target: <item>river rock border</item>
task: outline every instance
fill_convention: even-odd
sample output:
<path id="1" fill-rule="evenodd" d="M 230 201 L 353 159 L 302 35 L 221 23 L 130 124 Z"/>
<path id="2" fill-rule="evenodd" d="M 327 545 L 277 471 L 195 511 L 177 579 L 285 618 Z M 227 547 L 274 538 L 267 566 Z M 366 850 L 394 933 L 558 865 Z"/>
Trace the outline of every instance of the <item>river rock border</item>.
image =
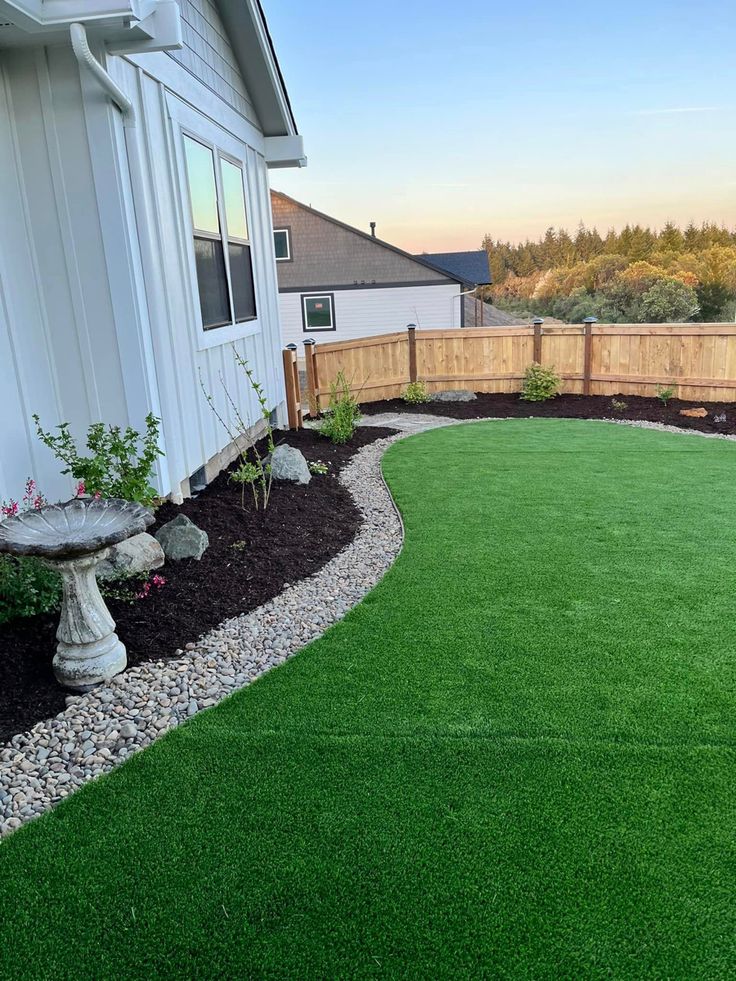
<path id="1" fill-rule="evenodd" d="M 408 413 L 370 416 L 367 425 L 392 426 L 401 432 L 362 448 L 340 476 L 364 518 L 355 539 L 319 571 L 250 613 L 229 619 L 188 647 L 179 659 L 142 663 L 114 679 L 109 685 L 80 696 L 69 696 L 65 711 L 16 736 L 0 749 L 0 839 L 51 808 L 85 783 L 109 771 L 197 713 L 247 685 L 269 669 L 280 664 L 335 624 L 378 583 L 399 553 L 403 539 L 401 520 L 381 474 L 380 459 L 389 445 L 404 436 L 442 426 L 489 420 L 460 420 Z M 709 438 L 736 439 L 654 423 L 612 419 L 597 420 Z"/>
<path id="2" fill-rule="evenodd" d="M 340 476 L 364 518 L 355 539 L 314 575 L 296 584 L 254 611 L 228 620 L 186 648 L 179 659 L 143 663 L 118 676 L 109 684 L 84 695 L 68 697 L 66 711 L 13 738 L 0 749 L 0 838 L 48 810 L 85 783 L 109 771 L 199 711 L 214 705 L 324 634 L 371 590 L 394 562 L 403 540 L 401 521 L 381 474 L 380 460 L 387 447 L 402 435 L 377 440 L 359 451 Z"/>

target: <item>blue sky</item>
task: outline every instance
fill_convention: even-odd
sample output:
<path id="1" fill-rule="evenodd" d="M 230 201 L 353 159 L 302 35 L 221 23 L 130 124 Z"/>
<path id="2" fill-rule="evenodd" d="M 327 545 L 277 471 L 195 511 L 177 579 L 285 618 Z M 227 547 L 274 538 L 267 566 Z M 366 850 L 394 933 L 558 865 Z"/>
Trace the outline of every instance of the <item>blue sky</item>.
<path id="1" fill-rule="evenodd" d="M 265 8 L 309 158 L 306 170 L 273 172 L 272 186 L 367 231 L 369 220 L 378 221 L 378 235 L 411 251 L 478 248 L 485 233 L 514 240 L 541 235 L 549 224 L 574 228 L 581 219 L 600 230 L 634 221 L 660 226 L 665 220 L 713 220 L 736 226 L 736 0 L 620 0 L 616 5 L 594 0 L 516 3 L 379 0 L 366 4 L 321 0 L 294 2 L 265 1 Z"/>

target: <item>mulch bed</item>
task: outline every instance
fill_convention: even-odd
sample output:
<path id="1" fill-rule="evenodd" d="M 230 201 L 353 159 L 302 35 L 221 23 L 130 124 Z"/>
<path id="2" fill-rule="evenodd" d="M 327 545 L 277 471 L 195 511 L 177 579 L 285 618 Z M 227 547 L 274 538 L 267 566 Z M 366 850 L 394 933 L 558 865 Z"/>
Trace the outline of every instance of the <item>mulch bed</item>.
<path id="1" fill-rule="evenodd" d="M 386 412 L 405 412 L 447 416 L 458 419 L 475 419 L 489 416 L 510 417 L 549 417 L 591 419 L 609 418 L 655 422 L 708 433 L 736 434 L 736 403 L 686 402 L 672 398 L 665 407 L 659 399 L 625 395 L 615 396 L 616 400 L 627 404 L 625 409 L 614 410 L 610 396 L 590 396 L 562 395 L 546 402 L 529 403 L 521 400 L 518 394 L 479 394 L 475 401 L 460 403 L 429 402 L 417 405 L 408 405 L 400 399 L 395 399 L 367 404 L 361 408 L 366 416 Z M 708 409 L 708 417 L 695 419 L 681 416 L 680 410 L 702 407 Z M 714 417 L 725 414 L 726 422 L 716 422 Z"/>
<path id="2" fill-rule="evenodd" d="M 168 563 L 158 572 L 167 579 L 161 591 L 152 590 L 146 599 L 129 603 L 113 600 L 107 602 L 127 649 L 129 665 L 174 656 L 176 651 L 230 617 L 250 611 L 280 593 L 287 584 L 293 584 L 317 571 L 353 539 L 361 519 L 349 493 L 336 477 L 359 449 L 395 431 L 381 428 L 359 429 L 348 446 L 335 446 L 311 430 L 275 434 L 276 441 L 297 446 L 309 461 L 320 460 L 330 465 L 328 475 L 314 475 L 308 487 L 274 482 L 269 510 L 255 511 L 251 498 L 246 498 L 246 511 L 240 508 L 240 490 L 222 472 L 200 495 L 178 506 L 168 503 L 159 508 L 152 532 L 182 512 L 208 534 L 210 544 L 202 559 Z M 64 710 L 66 692 L 57 684 L 51 669 L 58 615 L 49 614 L 15 620 L 0 626 L 0 741 Z"/>

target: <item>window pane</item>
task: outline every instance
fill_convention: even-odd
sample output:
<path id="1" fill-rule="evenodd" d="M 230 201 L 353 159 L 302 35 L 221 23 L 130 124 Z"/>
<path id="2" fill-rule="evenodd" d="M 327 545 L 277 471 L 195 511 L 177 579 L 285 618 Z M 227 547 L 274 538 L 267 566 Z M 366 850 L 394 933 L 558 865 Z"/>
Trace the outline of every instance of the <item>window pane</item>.
<path id="1" fill-rule="evenodd" d="M 220 230 L 217 206 L 217 198 L 213 154 L 209 148 L 188 137 L 184 138 L 193 222 L 195 230 L 219 235 Z"/>
<path id="2" fill-rule="evenodd" d="M 203 325 L 206 328 L 220 326 L 231 321 L 222 243 L 220 240 L 203 239 L 195 237 L 194 241 L 197 276 Z"/>
<path id="3" fill-rule="evenodd" d="M 248 233 L 245 204 L 243 180 L 243 173 L 241 169 L 228 161 L 221 159 L 223 192 L 228 233 L 228 238 L 238 238 L 248 240 Z"/>
<path id="4" fill-rule="evenodd" d="M 289 235 L 288 230 L 278 230 L 274 232 L 274 243 L 276 259 L 286 259 L 290 258 L 289 249 Z"/>
<path id="5" fill-rule="evenodd" d="M 331 308 L 331 301 L 329 296 L 305 298 L 306 323 L 309 329 L 328 329 L 333 326 Z"/>
<path id="6" fill-rule="evenodd" d="M 254 318 L 256 313 L 255 295 L 250 250 L 250 246 L 229 242 L 229 255 L 232 291 L 236 322 Z"/>

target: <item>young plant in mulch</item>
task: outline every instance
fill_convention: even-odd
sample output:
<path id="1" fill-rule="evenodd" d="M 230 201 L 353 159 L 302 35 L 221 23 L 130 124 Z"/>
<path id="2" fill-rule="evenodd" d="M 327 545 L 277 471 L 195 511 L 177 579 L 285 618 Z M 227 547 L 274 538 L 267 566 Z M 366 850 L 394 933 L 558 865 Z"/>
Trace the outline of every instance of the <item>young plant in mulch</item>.
<path id="1" fill-rule="evenodd" d="M 352 438 L 361 416 L 360 408 L 357 399 L 353 396 L 350 384 L 347 380 L 343 371 L 339 371 L 335 380 L 331 385 L 330 401 L 318 428 L 319 433 L 329 439 L 334 444 L 339 445 L 347 443 Z"/>
<path id="2" fill-rule="evenodd" d="M 628 407 L 628 403 L 622 400 L 616 399 L 615 397 L 611 399 L 611 406 L 613 411 L 619 413 L 623 413 Z"/>
<path id="3" fill-rule="evenodd" d="M 408 384 L 402 396 L 404 402 L 408 404 L 422 404 L 430 401 L 430 395 L 425 383 L 420 380 Z"/>
<path id="4" fill-rule="evenodd" d="M 116 498 L 136 502 L 149 507 L 157 501 L 157 490 L 150 485 L 157 457 L 164 456 L 158 444 L 161 420 L 150 412 L 146 417 L 146 428 L 143 435 L 131 427 L 107 426 L 103 423 L 95 423 L 89 427 L 86 439 L 87 456 L 80 452 L 70 432 L 68 423 L 58 424 L 56 434 L 43 430 L 38 414 L 33 416 L 38 437 L 65 466 L 61 473 L 69 474 L 83 486 L 85 493 L 95 497 Z"/>
<path id="5" fill-rule="evenodd" d="M 62 595 L 61 582 L 58 573 L 35 557 L 0 555 L 0 624 L 18 618 L 59 610 Z M 40 492 L 34 479 L 28 477 L 21 500 L 0 501 L 0 521 L 25 511 L 40 509 L 48 503 L 44 495 Z"/>
<path id="6" fill-rule="evenodd" d="M 267 461 L 275 450 L 272 426 L 270 420 L 271 414 L 262 385 L 257 380 L 247 360 L 241 356 L 233 344 L 234 361 L 245 375 L 249 385 L 256 397 L 265 426 L 265 434 L 268 456 L 264 458 L 259 452 L 256 439 L 252 434 L 253 426 L 243 415 L 228 389 L 221 372 L 219 378 L 226 400 L 232 411 L 234 424 L 228 423 L 216 406 L 213 396 L 206 390 L 200 373 L 200 386 L 210 407 L 230 438 L 240 449 L 237 467 L 229 474 L 229 480 L 239 485 L 241 490 L 241 508 L 245 509 L 246 488 L 250 487 L 256 510 L 266 510 L 269 504 L 272 484 L 271 464 Z"/>
<path id="7" fill-rule="evenodd" d="M 536 402 L 549 400 L 559 394 L 561 384 L 561 380 L 552 367 L 533 362 L 526 369 L 520 397 L 523 400 Z"/>
<path id="8" fill-rule="evenodd" d="M 149 578 L 146 573 L 102 581 L 98 583 L 102 596 L 107 600 L 115 600 L 130 605 L 148 598 L 153 594 L 160 591 L 167 583 L 166 578 L 159 574 L 154 574 Z"/>
<path id="9" fill-rule="evenodd" d="M 327 474 L 329 470 L 330 464 L 317 459 L 316 461 L 308 461 L 308 470 L 314 475 L 319 475 L 323 476 Z"/>
<path id="10" fill-rule="evenodd" d="M 674 397 L 675 391 L 675 387 L 663 387 L 658 384 L 656 392 L 657 397 L 662 403 L 666 407 L 669 401 Z"/>

